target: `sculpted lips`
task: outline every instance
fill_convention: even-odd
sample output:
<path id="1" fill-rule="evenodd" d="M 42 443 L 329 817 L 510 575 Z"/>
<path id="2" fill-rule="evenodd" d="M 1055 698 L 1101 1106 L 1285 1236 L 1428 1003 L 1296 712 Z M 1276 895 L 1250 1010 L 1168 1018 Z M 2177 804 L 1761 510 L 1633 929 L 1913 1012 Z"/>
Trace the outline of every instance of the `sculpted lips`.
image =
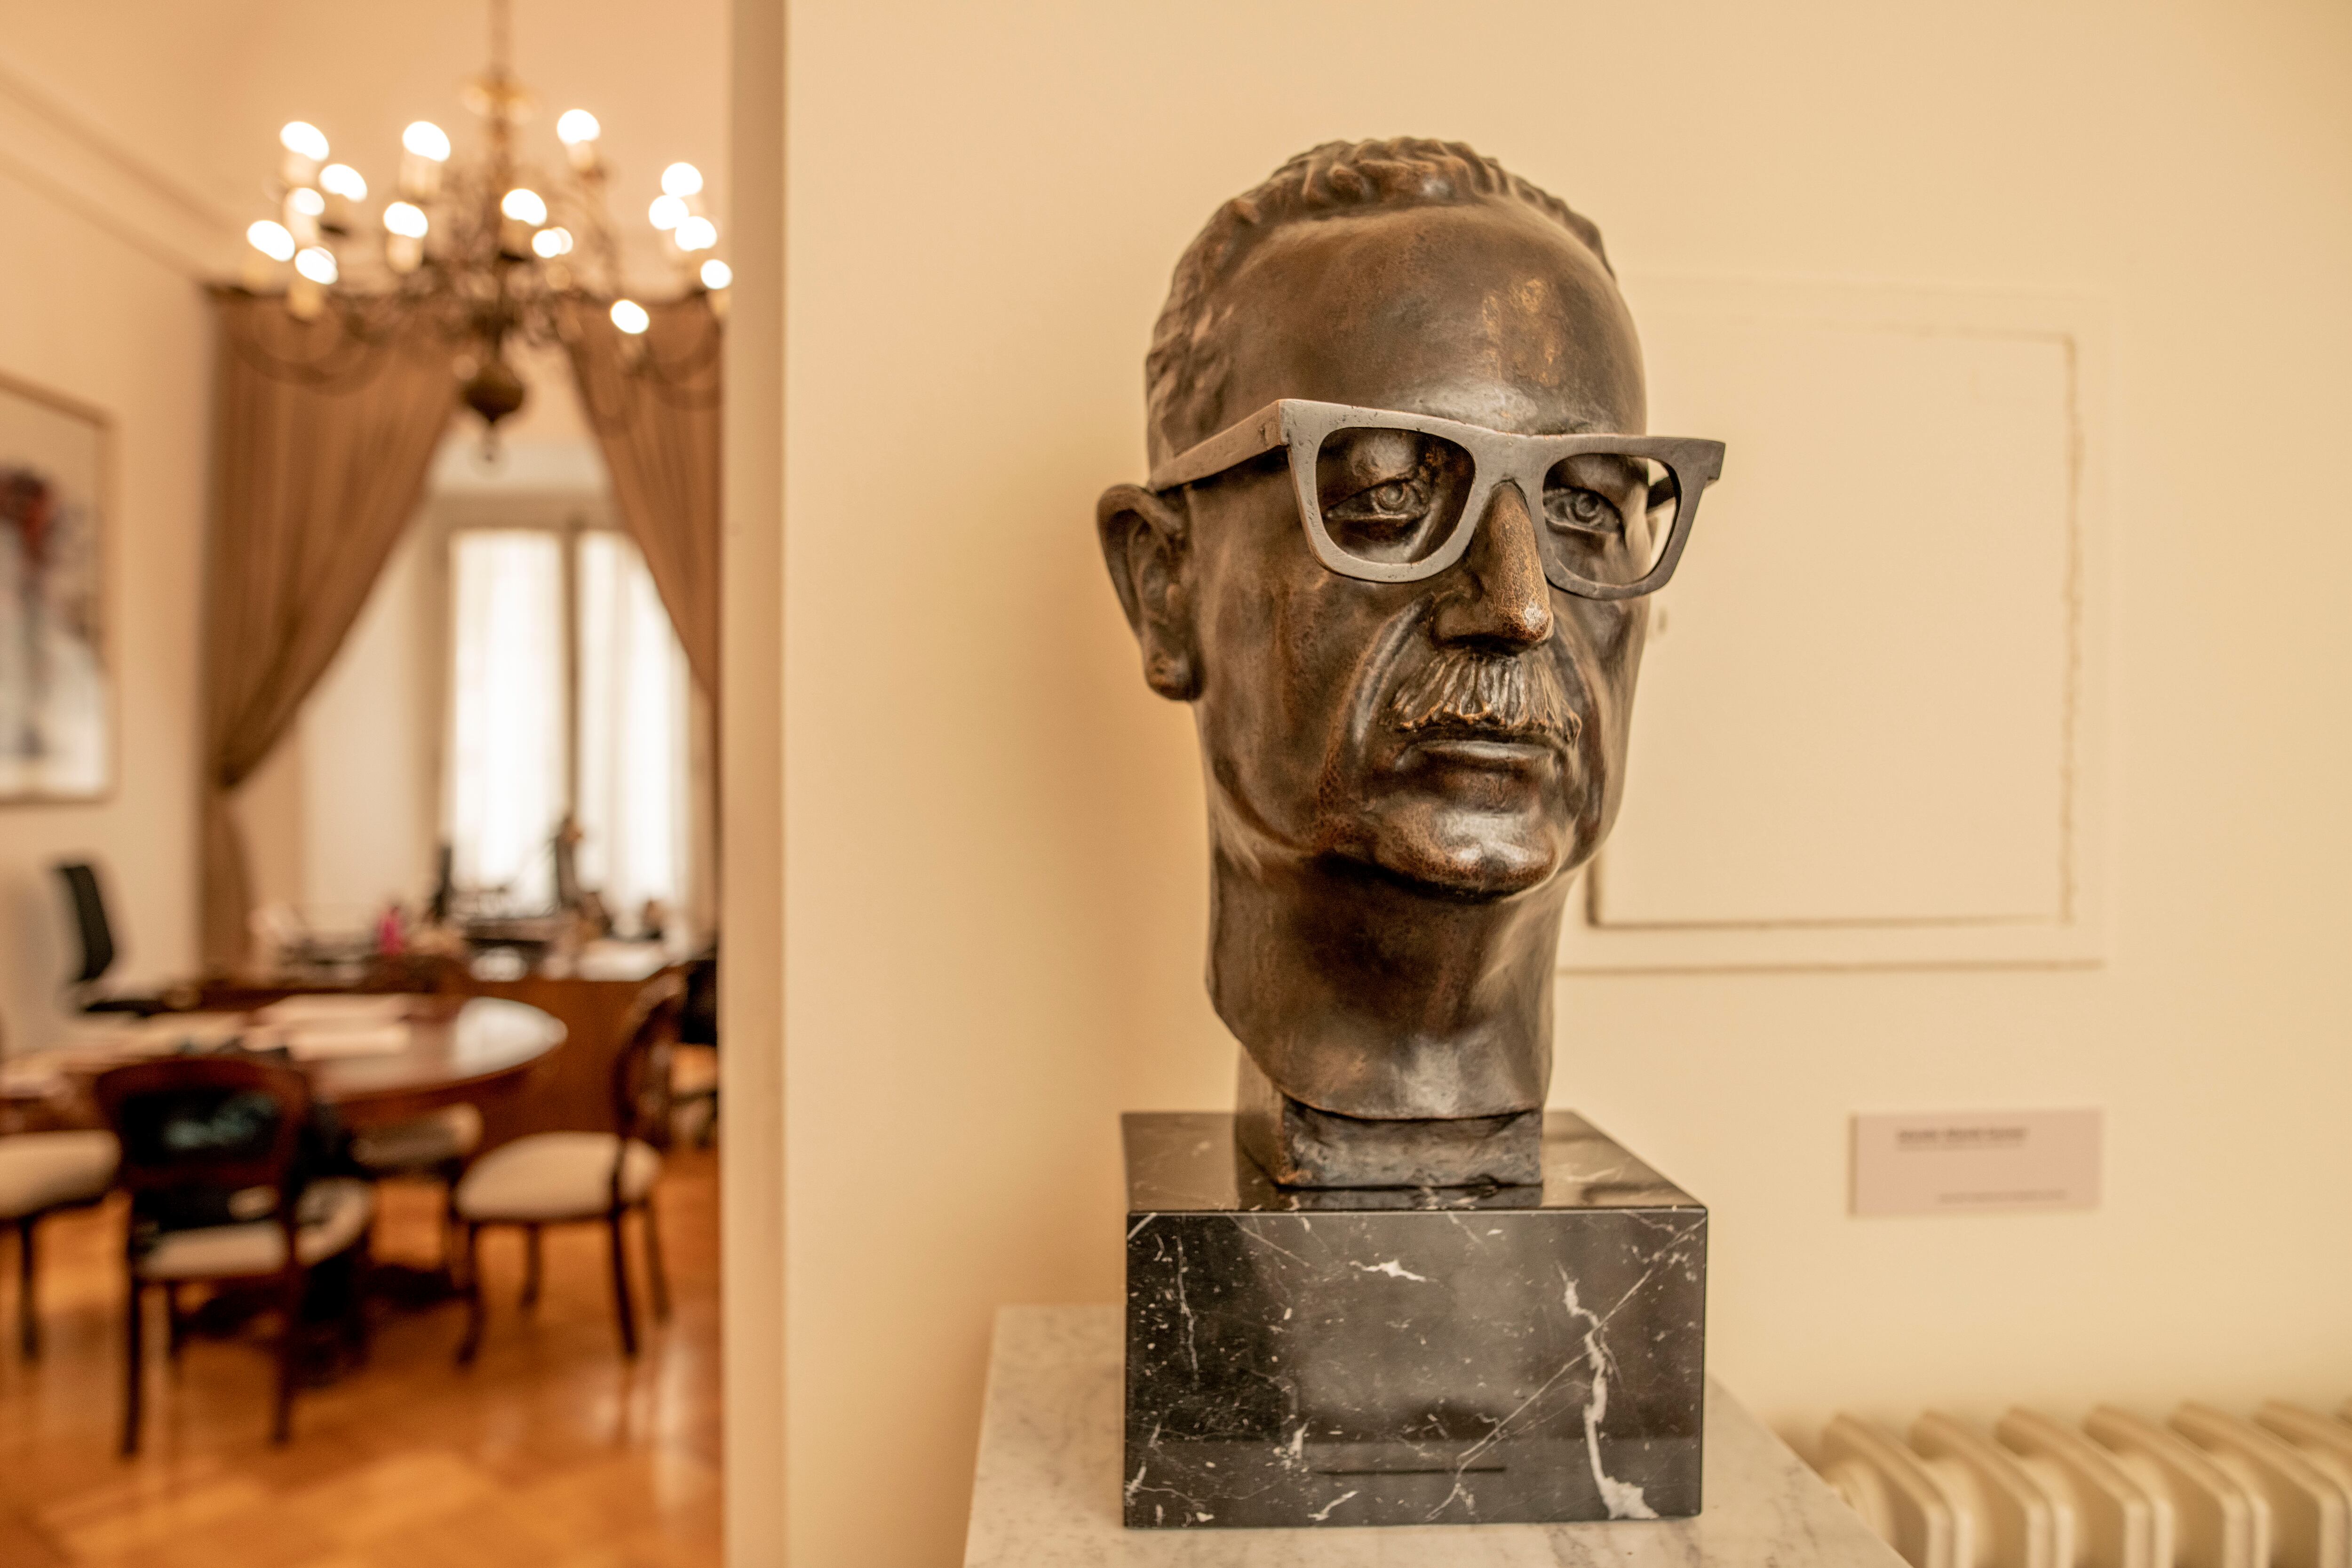
<path id="1" fill-rule="evenodd" d="M 1580 731 L 1580 719 L 1570 703 L 1554 664 L 1539 655 L 1499 656 L 1457 648 L 1440 649 L 1396 687 L 1386 706 L 1389 723 L 1409 740 L 1538 744 L 1571 751 Z"/>

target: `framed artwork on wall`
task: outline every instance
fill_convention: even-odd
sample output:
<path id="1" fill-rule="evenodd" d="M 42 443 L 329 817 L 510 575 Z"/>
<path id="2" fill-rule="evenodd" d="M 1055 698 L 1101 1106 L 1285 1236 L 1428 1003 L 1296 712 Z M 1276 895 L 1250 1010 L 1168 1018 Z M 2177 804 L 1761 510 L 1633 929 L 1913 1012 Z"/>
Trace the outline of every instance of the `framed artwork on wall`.
<path id="1" fill-rule="evenodd" d="M 72 400 L 0 374 L 0 804 L 96 800 L 109 794 L 114 783 L 113 680 L 105 616 L 104 564 L 113 431 L 109 416 Z"/>

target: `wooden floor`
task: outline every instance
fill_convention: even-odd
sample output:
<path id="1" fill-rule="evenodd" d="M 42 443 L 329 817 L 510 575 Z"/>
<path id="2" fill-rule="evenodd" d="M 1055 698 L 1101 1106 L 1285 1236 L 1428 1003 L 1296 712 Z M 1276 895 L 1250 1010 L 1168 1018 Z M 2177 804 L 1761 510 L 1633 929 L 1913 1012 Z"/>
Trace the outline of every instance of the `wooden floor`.
<path id="1" fill-rule="evenodd" d="M 719 1421 L 717 1156 L 706 1151 L 673 1153 L 658 1198 L 675 1309 L 667 1325 L 650 1325 L 640 1359 L 625 1363 L 615 1342 L 601 1227 L 577 1226 L 547 1232 L 545 1294 L 528 1318 L 518 1309 L 521 1241 L 514 1231 L 487 1232 L 482 1247 L 491 1310 L 484 1346 L 469 1371 L 452 1364 L 463 1317 L 457 1305 L 378 1319 L 370 1364 L 297 1400 L 293 1442 L 281 1448 L 267 1442 L 271 1363 L 250 1343 L 194 1340 L 175 1371 L 152 1352 L 145 1448 L 134 1461 L 116 1457 L 121 1394 L 121 1204 L 54 1218 L 42 1229 L 45 1356 L 29 1366 L 16 1354 L 13 1246 L 0 1283 L 0 1563 L 11 1568 L 97 1565 L 149 1568 L 695 1568 L 719 1561 Z M 389 1184 L 376 1236 L 379 1258 L 428 1259 L 436 1247 L 436 1188 Z"/>

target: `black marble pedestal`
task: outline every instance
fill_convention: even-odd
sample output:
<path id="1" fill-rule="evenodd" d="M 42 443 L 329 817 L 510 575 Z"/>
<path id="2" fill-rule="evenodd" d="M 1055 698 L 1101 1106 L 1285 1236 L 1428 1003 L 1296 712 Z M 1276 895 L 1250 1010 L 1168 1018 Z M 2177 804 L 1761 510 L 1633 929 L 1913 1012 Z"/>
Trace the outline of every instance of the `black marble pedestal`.
<path id="1" fill-rule="evenodd" d="M 1124 1117 L 1129 1191 L 1124 1516 L 1129 1527 L 1167 1528 L 1559 1521 L 1689 1516 L 1699 1511 L 1706 1210 L 1577 1115 L 1547 1116 L 1541 1187 L 1297 1191 L 1275 1186 L 1236 1146 L 1231 1114 L 1149 1113 Z"/>

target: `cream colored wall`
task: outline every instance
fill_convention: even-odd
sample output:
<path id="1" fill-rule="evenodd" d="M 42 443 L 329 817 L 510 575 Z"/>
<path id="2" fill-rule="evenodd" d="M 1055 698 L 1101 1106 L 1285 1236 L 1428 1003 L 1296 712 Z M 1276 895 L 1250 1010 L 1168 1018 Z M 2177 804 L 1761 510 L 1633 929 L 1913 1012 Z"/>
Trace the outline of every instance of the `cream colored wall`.
<path id="1" fill-rule="evenodd" d="M 1201 994 L 1204 832 L 1187 715 L 1146 695 L 1088 529 L 1096 490 L 1141 471 L 1139 358 L 1174 256 L 1215 205 L 1318 139 L 1412 132 L 1465 138 L 1594 215 L 1628 273 L 1994 287 L 2089 294 L 2112 311 L 2111 932 L 2100 968 L 1581 976 L 1562 982 L 1558 1100 L 1588 1111 L 1715 1205 L 1711 1365 L 1765 1415 L 1799 1435 L 1837 1406 L 1875 1409 L 2352 1393 L 2352 1268 L 2344 905 L 2352 521 L 2328 457 L 2344 439 L 2352 344 L 2352 110 L 2341 89 L 2352 18 L 2325 4 L 1675 6 L 1070 4 L 1005 7 L 906 4 L 793 8 L 789 74 L 785 722 L 791 1539 L 795 1564 L 945 1564 L 958 1559 L 991 1309 L 1002 1301 L 1111 1300 L 1120 1289 L 1118 1111 L 1227 1104 L 1233 1050 Z M 2093 1215 L 1860 1222 L 1843 1215 L 1846 1118 L 1853 1109 L 2076 1103 L 2108 1108 L 2107 1201 Z"/>
<path id="2" fill-rule="evenodd" d="M 105 865 L 121 958 L 109 984 L 136 984 L 185 972 L 194 959 L 197 604 L 189 585 L 201 576 L 211 346 L 207 311 L 195 282 L 163 255 L 63 202 L 20 156 L 42 129 L 19 102 L 0 101 L 0 372 L 104 409 L 114 420 L 112 516 L 108 520 L 106 605 L 120 748 L 114 794 L 95 805 L 0 805 L 0 1026 L 8 1052 L 36 1047 L 52 1039 L 65 1021 L 58 998 L 79 956 L 49 866 L 55 859 L 92 853 Z"/>
<path id="3" fill-rule="evenodd" d="M 720 690 L 719 696 L 721 928 L 733 960 L 720 966 L 720 1035 L 727 1043 L 721 1182 L 726 1560 L 730 1568 L 781 1568 L 786 1551 L 786 1307 L 783 1011 L 782 603 L 783 299 L 786 23 L 784 0 L 730 0 L 730 153 L 737 195 L 728 213 L 738 271 L 729 319 L 725 381 Z"/>

